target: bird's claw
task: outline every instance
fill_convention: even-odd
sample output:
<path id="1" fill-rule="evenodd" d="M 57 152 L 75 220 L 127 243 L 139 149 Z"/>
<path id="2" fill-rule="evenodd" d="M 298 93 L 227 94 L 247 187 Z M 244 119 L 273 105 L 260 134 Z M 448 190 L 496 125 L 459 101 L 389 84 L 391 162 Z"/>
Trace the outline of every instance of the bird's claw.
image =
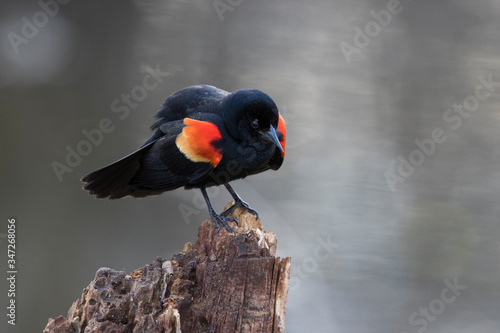
<path id="1" fill-rule="evenodd" d="M 221 231 L 220 230 L 221 224 L 227 229 L 225 230 L 232 232 L 236 235 L 236 233 L 234 229 L 228 225 L 228 221 L 235 222 L 237 226 L 238 224 L 238 223 L 236 219 L 229 217 L 223 217 L 219 215 L 215 214 L 212 217 L 211 215 L 212 220 L 216 223 L 217 228 L 217 232 Z"/>
<path id="2" fill-rule="evenodd" d="M 259 216 L 258 212 L 249 206 L 245 201 L 241 200 L 236 200 L 234 204 L 230 207 L 221 213 L 220 215 L 224 217 L 228 216 L 231 213 L 238 207 L 240 207 L 252 214 L 255 215 L 256 219 L 256 221 L 259 217 Z"/>

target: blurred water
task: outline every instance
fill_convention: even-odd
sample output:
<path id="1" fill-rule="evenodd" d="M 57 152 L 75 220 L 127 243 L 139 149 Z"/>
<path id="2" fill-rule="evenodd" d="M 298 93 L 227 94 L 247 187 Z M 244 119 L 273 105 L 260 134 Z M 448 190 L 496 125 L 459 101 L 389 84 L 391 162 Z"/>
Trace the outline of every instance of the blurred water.
<path id="1" fill-rule="evenodd" d="M 0 12 L 0 80 L 3 134 L 1 171 L 3 219 L 18 218 L 18 320 L 15 328 L 2 321 L 2 332 L 41 331 L 48 318 L 64 314 L 101 265 L 130 272 L 160 256 L 168 258 L 187 241 L 195 241 L 198 224 L 209 215 L 203 207 L 185 222 L 178 205 L 194 206 L 200 196 L 198 192 L 179 190 L 148 199 L 96 200 L 82 191 L 79 177 L 136 149 L 148 136 L 153 114 L 169 94 L 190 84 L 209 83 L 227 90 L 256 87 L 272 96 L 288 124 L 287 156 L 282 169 L 235 182 L 234 187 L 260 213 L 264 227 L 278 234 L 280 256 L 292 256 L 292 282 L 287 311 L 286 332 L 499 332 L 500 237 L 498 198 L 500 191 L 500 147 L 499 129 L 500 85 L 484 85 L 484 81 L 500 82 L 500 4 L 496 1 L 384 1 L 224 1 L 226 12 L 217 1 L 68 2 L 44 22 L 39 3 L 28 1 L 5 4 Z M 85 137 L 81 131 L 96 129 L 103 118 L 109 118 L 113 129 L 59 181 L 51 164 L 56 161 L 64 164 L 68 146 L 74 150 Z M 162 73 L 154 89 L 143 89 L 145 76 L 157 69 Z M 212 200 L 220 211 L 230 198 L 222 189 Z M 24 18 L 41 26 L 27 38 L 23 33 Z M 474 102 L 465 106 L 475 111 L 454 111 L 453 105 Z M 349 57 L 342 52 L 341 42 L 352 46 Z M 443 142 L 430 144 L 436 128 Z M 397 157 L 420 164 L 408 168 Z M 427 142 L 428 155 L 414 141 Z M 449 285 L 463 285 L 454 294 Z M 124 95 L 133 96 L 129 105 L 124 100 Z M 7 304 L 6 292 L 1 292 L 3 304 Z M 479 85 L 482 99 L 474 96 Z M 8 290 L 4 279 L 0 290 Z"/>

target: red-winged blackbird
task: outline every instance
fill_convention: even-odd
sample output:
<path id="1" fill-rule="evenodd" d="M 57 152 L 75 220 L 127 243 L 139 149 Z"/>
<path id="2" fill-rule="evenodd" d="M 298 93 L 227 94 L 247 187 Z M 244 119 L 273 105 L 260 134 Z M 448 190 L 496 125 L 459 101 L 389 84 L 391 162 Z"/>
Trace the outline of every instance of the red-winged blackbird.
<path id="1" fill-rule="evenodd" d="M 285 123 L 272 99 L 266 94 L 258 90 L 245 89 L 230 93 L 209 85 L 198 85 L 185 88 L 168 97 L 154 117 L 158 119 L 151 127 L 154 133 L 140 149 L 109 165 L 90 173 L 82 178 L 85 190 L 99 198 L 107 198 L 114 199 L 126 196 L 141 197 L 158 194 L 184 186 L 186 189 L 200 188 L 208 207 L 210 217 L 215 221 L 218 231 L 221 223 L 228 230 L 235 232 L 227 223 L 229 221 L 238 222 L 233 218 L 226 216 L 237 207 L 242 207 L 258 217 L 258 213 L 239 197 L 228 182 L 271 169 L 278 170 L 282 164 L 285 153 L 286 130 Z M 206 187 L 224 184 L 236 203 L 219 215 L 213 209 L 206 191 Z"/>

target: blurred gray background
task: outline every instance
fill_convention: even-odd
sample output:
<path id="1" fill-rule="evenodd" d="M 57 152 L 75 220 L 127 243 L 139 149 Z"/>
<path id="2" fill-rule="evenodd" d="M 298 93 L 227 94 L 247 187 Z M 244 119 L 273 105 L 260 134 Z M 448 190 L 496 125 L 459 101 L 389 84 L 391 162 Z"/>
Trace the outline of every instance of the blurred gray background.
<path id="1" fill-rule="evenodd" d="M 195 241 L 198 226 L 208 215 L 198 191 L 179 190 L 144 199 L 96 200 L 81 189 L 80 177 L 135 150 L 148 138 L 153 115 L 166 97 L 182 87 L 205 82 L 230 91 L 243 88 L 262 89 L 274 99 L 288 124 L 287 157 L 280 171 L 263 173 L 234 183 L 236 191 L 260 213 L 264 227 L 278 234 L 278 256 L 291 256 L 293 265 L 286 324 L 287 332 L 482 332 L 500 332 L 500 202 L 500 83 L 500 14 L 499 0 L 471 1 L 467 0 L 285 1 L 199 0 L 190 1 L 48 1 L 4 1 L 0 10 L 1 192 L 2 214 L 0 267 L 6 272 L 7 218 L 17 218 L 17 326 L 6 325 L 7 279 L 0 278 L 1 332 L 41 332 L 49 318 L 65 314 L 101 265 L 130 272 L 160 257 L 169 258 L 188 241 Z M 89 145 L 83 131 L 93 131 L 106 117 L 112 125 L 97 143 Z M 212 202 L 219 212 L 230 198 L 225 190 L 213 192 Z M 84 151 L 86 156 L 66 162 L 68 149 Z M 184 217 L 178 207 L 191 207 L 192 216 Z M 67 166 L 58 178 L 53 165 Z M 421 150 L 414 140 L 426 143 Z M 432 141 L 436 129 L 439 142 Z"/>

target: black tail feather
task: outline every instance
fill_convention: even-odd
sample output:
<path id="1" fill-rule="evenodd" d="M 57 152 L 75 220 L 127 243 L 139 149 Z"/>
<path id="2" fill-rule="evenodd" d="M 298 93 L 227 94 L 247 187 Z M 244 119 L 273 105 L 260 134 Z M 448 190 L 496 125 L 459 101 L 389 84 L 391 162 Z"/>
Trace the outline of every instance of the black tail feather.
<path id="1" fill-rule="evenodd" d="M 90 173 L 82 177 L 81 181 L 86 183 L 82 188 L 98 198 L 106 198 L 115 199 L 134 194 L 136 186 L 130 185 L 130 181 L 136 174 L 140 168 L 141 164 L 141 160 L 155 142 L 153 141 L 143 146 L 136 151 L 111 164 Z"/>

